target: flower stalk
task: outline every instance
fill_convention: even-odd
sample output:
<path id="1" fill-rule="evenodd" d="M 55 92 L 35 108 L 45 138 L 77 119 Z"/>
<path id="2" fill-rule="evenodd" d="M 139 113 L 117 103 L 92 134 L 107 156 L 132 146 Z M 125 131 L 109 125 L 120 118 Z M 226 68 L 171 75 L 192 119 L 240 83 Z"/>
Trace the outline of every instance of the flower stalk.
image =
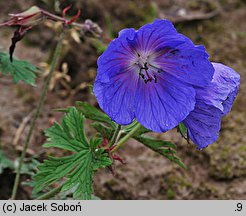
<path id="1" fill-rule="evenodd" d="M 119 133 L 121 129 L 121 125 L 117 125 L 116 129 L 115 130 L 112 138 L 109 143 L 107 147 L 109 148 L 112 147 L 115 143 L 117 139 Z"/>
<path id="2" fill-rule="evenodd" d="M 21 170 L 26 154 L 34 128 L 36 124 L 36 120 L 37 120 L 39 116 L 45 100 L 50 82 L 53 74 L 55 70 L 59 57 L 61 53 L 62 45 L 65 35 L 65 29 L 63 29 L 60 35 L 54 54 L 51 64 L 50 70 L 44 87 L 42 91 L 42 93 L 38 103 L 36 111 L 32 120 L 28 134 L 23 148 L 17 169 L 16 175 L 13 188 L 12 193 L 11 199 L 13 200 L 16 199 L 16 196 L 20 179 L 20 174 Z"/>
<path id="3" fill-rule="evenodd" d="M 40 8 L 36 6 L 34 6 L 29 9 L 21 13 L 15 14 L 10 14 L 11 18 L 7 21 L 3 23 L 0 23 L 0 27 L 3 26 L 20 26 L 24 28 L 26 27 L 31 28 L 37 25 L 45 20 L 50 20 L 56 22 L 60 22 L 64 24 L 65 25 L 67 24 L 71 26 L 79 28 L 82 32 L 89 32 L 93 34 L 95 36 L 100 36 L 102 32 L 101 28 L 95 23 L 94 23 L 90 20 L 86 20 L 84 24 L 73 22 L 79 17 L 80 13 L 80 9 L 78 12 L 71 20 L 67 20 L 65 16 L 69 8 L 70 10 L 70 6 L 64 9 L 62 17 L 51 13 Z"/>
<path id="4" fill-rule="evenodd" d="M 135 127 L 127 134 L 121 139 L 119 141 L 112 150 L 111 152 L 112 154 L 118 150 L 123 144 L 137 132 L 142 126 L 141 124 L 137 124 L 136 127 Z"/>

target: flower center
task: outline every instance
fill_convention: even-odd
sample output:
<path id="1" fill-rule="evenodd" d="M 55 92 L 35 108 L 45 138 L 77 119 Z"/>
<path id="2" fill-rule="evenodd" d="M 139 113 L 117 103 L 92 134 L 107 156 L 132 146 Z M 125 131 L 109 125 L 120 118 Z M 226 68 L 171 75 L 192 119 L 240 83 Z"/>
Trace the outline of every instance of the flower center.
<path id="1" fill-rule="evenodd" d="M 148 63 L 148 56 L 146 57 L 139 55 L 138 54 L 138 58 L 137 63 L 140 68 L 145 68 Z"/>
<path id="2" fill-rule="evenodd" d="M 156 72 L 159 73 L 163 70 L 157 67 L 150 63 L 149 56 L 139 55 L 141 54 L 137 53 L 137 60 L 135 64 L 139 67 L 139 76 L 143 79 L 146 84 L 149 82 L 155 81 L 153 82 L 156 83 L 157 83 L 157 77 Z"/>

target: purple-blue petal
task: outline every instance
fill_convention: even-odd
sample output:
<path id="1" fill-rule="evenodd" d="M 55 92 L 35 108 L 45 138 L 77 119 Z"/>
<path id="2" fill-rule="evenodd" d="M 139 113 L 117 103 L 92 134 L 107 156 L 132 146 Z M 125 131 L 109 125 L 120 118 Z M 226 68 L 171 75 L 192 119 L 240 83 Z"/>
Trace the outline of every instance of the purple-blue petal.
<path id="1" fill-rule="evenodd" d="M 158 79 L 158 83 L 151 83 L 147 85 L 140 79 L 138 85 L 136 92 L 135 105 L 135 112 L 136 120 L 140 123 L 145 127 L 153 131 L 158 132 L 164 132 L 173 128 L 179 124 L 194 108 L 195 102 L 195 92 L 194 88 L 186 84 L 181 82 L 175 78 L 167 74 L 160 79 Z"/>
<path id="2" fill-rule="evenodd" d="M 209 60 L 208 61 L 209 56 L 206 52 L 204 46 L 195 46 L 191 40 L 185 36 L 178 33 L 170 21 L 166 20 L 162 20 L 157 19 L 153 23 L 145 25 L 139 29 L 136 33 L 135 37 L 130 40 L 128 40 L 132 47 L 136 47 L 139 52 L 150 53 L 150 58 L 155 59 L 156 64 L 165 72 L 163 73 L 168 73 L 174 76 L 182 81 L 193 85 L 202 87 L 207 86 L 212 79 L 214 73 L 214 69 L 212 65 Z"/>
<path id="3" fill-rule="evenodd" d="M 212 63 L 215 70 L 212 82 L 206 87 L 202 88 L 196 86 L 196 104 L 195 108 L 188 116 L 184 121 L 185 126 L 188 128 L 188 132 L 191 139 L 198 147 L 200 149 L 204 148 L 218 139 L 219 135 L 220 125 L 222 116 L 228 113 L 230 110 L 237 94 L 240 82 L 240 78 L 239 74 L 232 69 L 224 65 L 217 63 Z"/>
<path id="4" fill-rule="evenodd" d="M 130 62 L 134 53 L 134 52 L 131 47 L 127 41 L 128 38 L 132 39 L 135 35 L 135 30 L 131 28 L 132 29 L 126 29 L 122 30 L 119 34 L 119 37 L 115 39 L 110 43 L 108 47 L 98 59 L 97 63 L 98 65 L 97 75 L 97 79 L 100 79 L 101 82 L 109 82 L 111 77 L 116 75 L 116 74 L 128 69 L 129 65 L 129 60 Z"/>
<path id="5" fill-rule="evenodd" d="M 158 57 L 156 61 L 163 71 L 172 75 L 184 82 L 191 84 L 195 86 L 203 87 L 208 85 L 211 81 L 214 73 L 214 69 L 211 63 L 209 62 L 207 53 L 202 49 L 198 47 L 187 45 L 189 43 L 185 43 L 174 48 L 168 52 Z"/>
<path id="6" fill-rule="evenodd" d="M 135 117 L 134 103 L 135 95 L 137 84 L 137 76 L 131 76 L 131 78 L 120 75 L 112 77 L 111 82 L 105 83 L 100 81 L 100 79 L 96 79 L 93 90 L 98 102 L 100 107 L 111 119 L 119 124 L 124 125 L 132 123 L 132 122 Z M 131 71 L 128 72 L 131 73 Z"/>
<path id="7" fill-rule="evenodd" d="M 199 100 L 196 103 L 195 109 L 193 110 L 183 122 L 187 128 L 190 139 L 198 146 L 198 149 L 202 149 L 206 147 L 214 142 L 218 139 L 219 135 L 221 120 L 221 111 L 213 106 L 205 104 L 203 101 Z"/>
<path id="8" fill-rule="evenodd" d="M 150 53 L 154 52 L 160 48 L 161 47 L 167 47 L 167 44 L 172 46 L 172 47 L 176 46 L 185 42 L 185 38 L 181 37 L 177 32 L 173 25 L 170 21 L 166 20 L 156 19 L 153 23 L 147 24 L 143 26 L 138 30 L 136 32 L 135 37 L 131 39 L 129 38 L 128 37 L 129 42 L 137 51 L 145 53 Z"/>
<path id="9" fill-rule="evenodd" d="M 202 88 L 197 87 L 196 90 L 196 100 L 202 100 L 205 104 L 213 106 L 221 110 L 222 113 L 224 109 L 223 103 L 227 98 L 230 90 L 220 83 L 219 83 L 212 81 L 209 85 L 209 86 Z"/>
<path id="10" fill-rule="evenodd" d="M 240 75 L 235 71 L 231 68 L 222 64 L 212 62 L 214 63 L 212 63 L 215 69 L 215 73 L 213 78 L 213 82 L 219 83 L 219 84 L 224 86 L 228 91 L 228 94 L 226 98 L 222 103 L 223 107 L 223 115 L 225 115 L 230 111 L 234 101 L 237 95 L 239 89 L 240 81 Z"/>

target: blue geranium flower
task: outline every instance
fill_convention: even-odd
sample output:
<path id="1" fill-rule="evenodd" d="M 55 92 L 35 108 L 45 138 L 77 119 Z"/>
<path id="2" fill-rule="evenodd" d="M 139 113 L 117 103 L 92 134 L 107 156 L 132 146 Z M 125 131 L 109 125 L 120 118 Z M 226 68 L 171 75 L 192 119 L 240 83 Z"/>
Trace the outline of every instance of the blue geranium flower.
<path id="1" fill-rule="evenodd" d="M 196 103 L 195 108 L 188 116 L 184 121 L 185 126 L 188 128 L 188 133 L 191 140 L 201 149 L 206 147 L 217 140 L 219 135 L 221 120 L 221 118 L 229 112 L 231 108 L 239 89 L 240 81 L 240 75 L 232 69 L 226 66 L 219 63 L 212 63 L 215 69 L 214 75 L 211 83 L 206 87 L 201 88 L 197 87 L 196 90 Z"/>
<path id="2" fill-rule="evenodd" d="M 124 29 L 119 33 L 119 37 L 113 40 L 105 52 L 98 58 L 98 71 L 94 87 L 94 93 L 100 106 L 109 116 L 113 121 L 123 125 L 129 124 L 135 119 L 144 126 L 149 129 L 156 132 L 164 132 L 176 126 L 188 116 L 190 112 L 194 109 L 196 101 L 196 88 L 208 86 L 212 79 L 214 72 L 214 68 L 208 59 L 208 55 L 202 46 L 195 46 L 190 39 L 177 32 L 172 23 L 167 20 L 156 19 L 153 23 L 145 25 L 138 30 L 130 29 Z"/>

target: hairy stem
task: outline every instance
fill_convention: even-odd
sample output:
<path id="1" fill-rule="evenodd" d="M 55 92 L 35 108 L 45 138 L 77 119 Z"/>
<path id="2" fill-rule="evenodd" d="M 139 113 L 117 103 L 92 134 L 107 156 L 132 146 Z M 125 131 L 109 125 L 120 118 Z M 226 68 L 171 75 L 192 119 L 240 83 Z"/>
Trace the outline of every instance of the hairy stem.
<path id="1" fill-rule="evenodd" d="M 39 116 L 46 97 L 47 92 L 49 87 L 50 81 L 55 70 L 56 64 L 61 53 L 62 43 L 64 38 L 65 32 L 63 29 L 60 35 L 59 40 L 57 44 L 51 64 L 49 73 L 47 78 L 40 98 L 34 116 L 32 120 L 28 134 L 22 151 L 17 170 L 11 198 L 13 201 L 16 197 L 17 191 L 20 179 L 20 174 L 24 159 L 26 155 L 26 152 L 28 148 L 33 131 L 34 127 L 35 127 L 36 121 Z"/>
<path id="2" fill-rule="evenodd" d="M 127 134 L 121 139 L 119 141 L 116 145 L 115 148 L 110 152 L 113 153 L 119 149 L 126 141 L 130 138 L 142 127 L 141 124 L 136 125 L 128 134 Z"/>
<path id="3" fill-rule="evenodd" d="M 109 143 L 107 147 L 109 148 L 115 144 L 117 138 L 121 128 L 121 125 L 117 125 L 117 127 L 114 132 L 113 136 Z"/>

